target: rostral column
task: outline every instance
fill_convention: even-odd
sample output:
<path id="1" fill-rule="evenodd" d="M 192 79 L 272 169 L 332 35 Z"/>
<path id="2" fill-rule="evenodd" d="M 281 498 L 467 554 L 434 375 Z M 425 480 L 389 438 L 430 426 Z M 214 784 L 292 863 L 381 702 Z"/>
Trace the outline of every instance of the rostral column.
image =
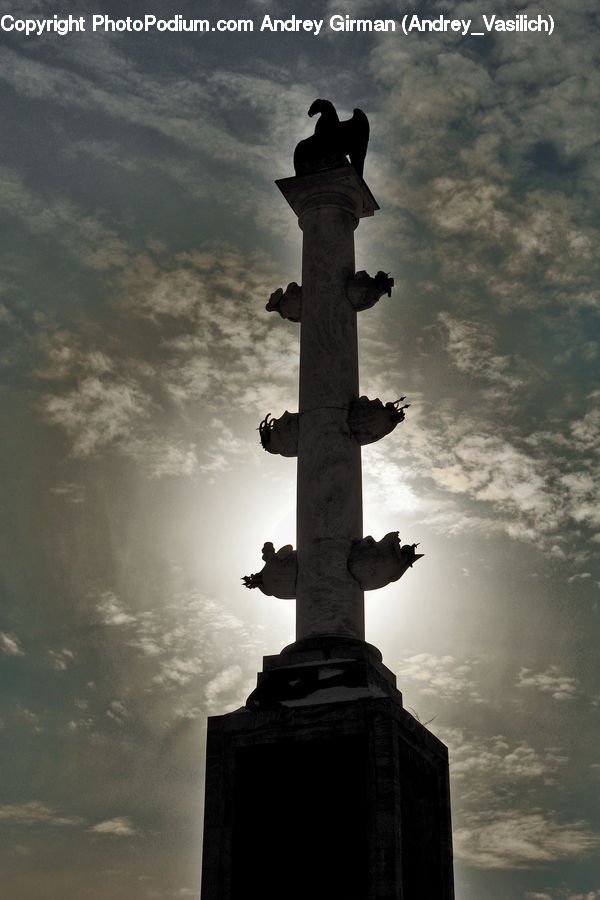
<path id="1" fill-rule="evenodd" d="M 331 102 L 319 98 L 309 109 L 310 116 L 319 114 L 314 135 L 297 145 L 294 157 L 296 175 L 276 183 L 297 216 L 303 235 L 302 287 L 293 283 L 272 293 L 266 308 L 301 324 L 299 409 L 272 419 L 269 413 L 260 424 L 261 443 L 267 452 L 297 458 L 297 548 L 263 545 L 263 570 L 243 578 L 246 585 L 271 596 L 296 599 L 297 640 L 278 654 L 264 657 L 256 688 L 239 710 L 208 718 L 202 900 L 308 900 L 454 900 L 447 749 L 404 708 L 394 674 L 383 664 L 380 652 L 364 640 L 364 592 L 395 581 L 419 558 L 414 544 L 401 545 L 396 531 L 377 540 L 362 533 L 361 445 L 383 438 L 404 418 L 403 399 L 385 402 L 358 395 L 357 313 L 374 305 L 394 284 L 386 273 L 355 272 L 354 232 L 360 219 L 379 209 L 361 175 L 370 131 L 365 115 L 358 109 L 347 122 L 340 122 Z"/>
<path id="2" fill-rule="evenodd" d="M 270 543 L 263 548 L 264 569 L 243 579 L 248 587 L 258 587 L 268 595 L 296 598 L 296 640 L 318 637 L 364 639 L 364 592 L 398 579 L 420 556 L 413 545 L 401 545 L 396 531 L 378 541 L 363 537 L 362 506 L 361 445 L 383 438 L 404 416 L 405 405 L 359 397 L 357 312 L 374 305 L 383 294 L 390 295 L 393 282 L 383 271 L 372 277 L 365 272 L 355 273 L 354 232 L 361 217 L 372 216 L 379 207 L 361 176 L 368 139 L 368 122 L 363 112 L 355 109 L 353 118 L 341 124 L 331 102 L 317 99 L 308 114 L 320 114 L 313 136 L 297 145 L 294 159 L 297 176 L 275 182 L 295 213 L 303 235 L 302 286 L 293 283 L 273 293 L 266 308 L 301 324 L 298 414 L 285 413 L 278 419 L 265 418 L 259 430 L 266 451 L 297 457 L 297 552 L 288 545 L 276 552 Z"/>

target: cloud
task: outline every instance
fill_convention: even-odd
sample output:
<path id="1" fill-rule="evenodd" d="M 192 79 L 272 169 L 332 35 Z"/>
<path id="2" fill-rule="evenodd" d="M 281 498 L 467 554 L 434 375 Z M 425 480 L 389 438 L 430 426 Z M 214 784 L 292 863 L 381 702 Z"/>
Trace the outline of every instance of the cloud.
<path id="1" fill-rule="evenodd" d="M 469 481 L 468 487 L 478 500 L 492 501 L 501 508 L 526 513 L 534 511 L 542 515 L 552 510 L 552 502 L 545 490 L 544 478 L 537 470 L 536 462 L 524 452 L 496 435 L 474 434 L 462 438 L 454 447 L 453 451 Z"/>
<path id="2" fill-rule="evenodd" d="M 600 889 L 597 889 L 583 893 L 569 894 L 568 900 L 600 900 Z"/>
<path id="3" fill-rule="evenodd" d="M 119 700 L 112 700 L 109 707 L 106 711 L 106 715 L 120 725 L 129 717 L 129 713 L 124 703 Z"/>
<path id="4" fill-rule="evenodd" d="M 41 801 L 35 800 L 16 804 L 5 805 L 0 807 L 0 820 L 8 825 L 32 825 L 73 826 L 82 824 L 84 820 L 77 816 L 61 816 L 54 810 Z"/>
<path id="5" fill-rule="evenodd" d="M 48 654 L 51 666 L 57 671 L 65 671 L 70 664 L 75 660 L 75 654 L 70 650 L 66 648 L 59 651 L 48 650 Z"/>
<path id="6" fill-rule="evenodd" d="M 99 834 L 107 834 L 122 837 L 132 836 L 140 833 L 134 826 L 130 817 L 126 816 L 121 816 L 98 823 L 88 829 L 91 832 Z"/>
<path id="7" fill-rule="evenodd" d="M 234 704 L 240 705 L 252 690 L 256 675 L 252 658 L 266 652 L 265 637 L 261 630 L 251 628 L 219 602 L 195 590 L 176 594 L 155 609 L 132 611 L 111 592 L 104 592 L 95 610 L 103 623 L 115 631 L 111 636 L 112 643 L 120 648 L 119 655 L 126 663 L 122 699 L 113 699 L 106 710 L 106 716 L 120 725 L 131 715 L 127 698 L 140 677 L 140 688 L 154 696 L 157 709 L 164 710 L 159 715 L 167 719 L 192 719 L 205 716 L 208 708 L 213 715 Z M 199 697 L 204 697 L 204 704 L 199 703 Z"/>
<path id="8" fill-rule="evenodd" d="M 205 695 L 207 702 L 209 714 L 225 702 L 232 691 L 237 691 L 242 681 L 243 672 L 240 666 L 235 664 L 224 669 L 208 682 L 205 688 Z"/>
<path id="9" fill-rule="evenodd" d="M 61 396 L 48 397 L 45 402 L 45 412 L 50 422 L 62 426 L 73 440 L 73 451 L 75 455 L 87 456 L 101 448 L 123 439 L 141 422 L 149 416 L 150 400 L 133 380 L 119 379 L 106 380 L 95 376 L 84 377 L 75 389 Z"/>
<path id="10" fill-rule="evenodd" d="M 126 445 L 122 447 L 122 451 L 133 457 L 151 478 L 178 477 L 191 478 L 202 468 L 199 464 L 197 445 L 193 442 L 186 443 L 183 439 L 178 443 L 173 443 L 159 435 L 151 435 L 144 439 L 130 439 Z"/>
<path id="11" fill-rule="evenodd" d="M 592 148 L 592 119 L 598 115 L 599 75 L 590 62 L 594 52 L 582 16 L 572 17 L 567 0 L 552 4 L 566 25 L 553 41 L 499 38 L 475 55 L 469 42 L 458 44 L 452 35 L 400 42 L 392 35 L 378 40 L 371 56 L 371 70 L 385 97 L 382 112 L 389 127 L 385 142 L 391 149 L 376 176 L 387 186 L 386 204 L 395 203 L 401 218 L 410 210 L 413 240 L 420 234 L 421 240 L 410 252 L 426 255 L 430 272 L 441 276 L 439 286 L 451 306 L 476 306 L 494 302 L 502 308 L 539 307 L 555 302 L 570 308 L 597 303 L 593 258 L 597 255 L 599 232 L 588 213 L 586 198 L 591 185 L 597 183 L 596 155 Z M 576 44 L 589 65 L 589 75 L 575 85 L 571 55 Z"/>
<path id="12" fill-rule="evenodd" d="M 113 625 L 117 626 L 130 624 L 135 622 L 137 618 L 125 611 L 117 597 L 110 591 L 101 592 L 96 608 L 101 617 L 102 622 L 107 625 Z"/>
<path id="13" fill-rule="evenodd" d="M 24 651 L 21 648 L 18 639 L 15 637 L 0 631 L 0 652 L 1 652 L 8 656 L 20 656 L 24 655 Z"/>
<path id="14" fill-rule="evenodd" d="M 255 404 L 264 393 L 275 403 L 283 386 L 287 392 L 294 383 L 297 367 L 298 328 L 265 311 L 265 304 L 281 277 L 272 261 L 263 253 L 243 254 L 234 247 L 223 245 L 195 253 L 180 254 L 173 261 L 169 271 L 160 271 L 153 264 L 125 273 L 121 287 L 123 302 L 130 313 L 160 320 L 171 319 L 170 336 L 161 346 L 164 363 L 162 374 L 168 392 L 179 404 L 208 397 L 213 410 L 232 404 L 245 410 L 250 403 L 258 411 L 264 408 Z M 186 286 L 180 291 L 179 282 Z"/>
<path id="15" fill-rule="evenodd" d="M 49 188 L 44 192 L 36 193 L 26 185 L 22 175 L 19 171 L 0 165 L 0 210 L 5 209 L 20 221 L 30 234 L 46 238 L 50 237 L 60 245 L 62 252 L 66 251 L 74 262 L 97 271 L 103 271 L 121 267 L 126 263 L 128 256 L 127 246 L 114 229 L 103 224 L 96 218 L 87 214 L 70 201 L 55 195 Z"/>
<path id="16" fill-rule="evenodd" d="M 395 667 L 399 678 L 411 682 L 421 695 L 436 697 L 441 701 L 468 699 L 472 702 L 481 703 L 486 702 L 475 689 L 475 678 L 478 661 L 468 660 L 459 660 L 449 655 L 439 657 L 429 653 L 421 653 L 409 657 Z"/>
<path id="17" fill-rule="evenodd" d="M 176 686 L 181 687 L 199 679 L 196 677 L 204 674 L 204 664 L 201 657 L 197 657 L 189 659 L 184 656 L 170 655 L 168 659 L 161 660 L 160 666 L 160 670 L 153 678 L 154 683 L 166 685 L 172 688 Z"/>
<path id="18" fill-rule="evenodd" d="M 546 832 L 553 841 L 558 827 L 551 813 L 546 819 L 540 810 L 548 787 L 555 784 L 568 765 L 570 759 L 557 747 L 536 748 L 526 740 L 516 742 L 502 734 L 476 735 L 461 729 L 437 726 L 434 733 L 449 747 L 451 791 L 454 798 L 453 815 L 453 832 L 456 837 L 457 857 L 471 865 L 482 867 L 521 867 L 529 856 L 532 865 L 535 861 L 533 850 L 527 849 L 525 839 L 527 826 L 536 831 L 538 844 Z M 507 842 L 503 843 L 505 833 L 511 835 L 507 822 L 523 823 L 523 831 L 513 847 Z M 567 827 L 566 839 L 589 835 L 589 830 L 580 823 Z M 488 842 L 477 837 L 479 826 L 487 828 Z"/>
<path id="19" fill-rule="evenodd" d="M 74 42 L 73 49 L 64 48 L 63 55 L 69 62 L 65 65 L 20 54 L 8 48 L 0 64 L 0 77 L 26 99 L 35 98 L 54 108 L 83 109 L 101 120 L 105 117 L 144 135 L 143 150 L 136 147 L 134 155 L 115 152 L 113 142 L 103 141 L 100 146 L 86 137 L 64 152 L 71 159 L 76 152 L 105 158 L 111 165 L 130 171 L 156 171 L 166 174 L 199 197 L 218 193 L 221 203 L 229 201 L 237 211 L 261 211 L 260 192 L 255 186 L 257 179 L 271 179 L 274 172 L 287 173 L 290 163 L 289 134 L 294 133 L 291 122 L 304 116 L 294 111 L 307 109 L 313 96 L 283 79 L 273 80 L 264 73 L 250 74 L 216 66 L 203 73 L 202 79 L 183 79 L 152 67 L 142 69 L 130 54 L 120 53 L 115 43 L 94 34 L 93 39 Z M 166 142 L 175 150 L 168 158 L 163 150 Z M 228 179 L 214 172 L 215 165 L 218 172 L 229 171 Z M 202 178 L 198 178 L 198 159 L 202 167 Z"/>
<path id="20" fill-rule="evenodd" d="M 573 18 L 565 0 L 553 4 L 566 24 L 557 42 L 496 38 L 478 53 L 448 34 L 399 43 L 392 35 L 375 40 L 370 70 L 381 91 L 379 145 L 383 151 L 371 155 L 370 184 L 385 197 L 388 215 L 379 232 L 391 266 L 398 267 L 397 290 L 405 304 L 406 322 L 380 311 L 379 323 L 402 323 L 397 336 L 389 329 L 381 366 L 374 357 L 362 364 L 372 382 L 400 367 L 390 359 L 402 359 L 403 379 L 421 392 L 403 424 L 385 445 L 386 464 L 367 473 L 372 482 L 381 480 L 376 501 L 389 504 L 395 487 L 411 500 L 406 508 L 443 532 L 504 532 L 517 541 L 528 541 L 555 555 L 570 556 L 574 523 L 597 530 L 600 505 L 597 451 L 600 419 L 597 391 L 591 391 L 582 410 L 581 368 L 574 360 L 592 361 L 596 348 L 581 338 L 589 310 L 596 308 L 600 230 L 589 213 L 590 189 L 597 192 L 597 157 L 592 148 L 592 119 L 600 113 L 598 95 L 588 96 L 600 82 L 583 16 Z M 576 83 L 572 65 L 572 46 L 581 46 L 591 72 Z"/>
<path id="21" fill-rule="evenodd" d="M 543 693 L 550 693 L 553 699 L 561 701 L 575 700 L 580 693 L 579 681 L 575 678 L 561 674 L 558 666 L 552 665 L 544 672 L 536 673 L 527 668 L 521 668 L 516 685 L 517 688 L 525 688 L 532 687 Z"/>
<path id="22" fill-rule="evenodd" d="M 37 734 L 41 734 L 44 730 L 38 714 L 20 704 L 16 704 L 16 715 L 29 725 L 30 728 Z"/>
<path id="23" fill-rule="evenodd" d="M 83 347 L 81 337 L 59 329 L 42 329 L 37 342 L 43 355 L 34 375 L 45 384 L 40 406 L 47 420 L 67 432 L 74 457 L 99 457 L 110 451 L 134 460 L 151 478 L 179 477 L 192 478 L 201 473 L 224 471 L 248 452 L 250 444 L 234 433 L 230 425 L 232 409 L 256 416 L 256 424 L 270 411 L 277 415 L 297 404 L 298 328 L 265 311 L 266 302 L 278 279 L 272 262 L 262 253 L 246 256 L 226 245 L 218 249 L 176 256 L 167 271 L 144 259 L 123 273 L 117 292 L 118 309 L 113 332 L 105 337 L 105 345 Z M 133 323 L 141 318 L 150 320 L 143 347 L 139 346 Z"/>
<path id="24" fill-rule="evenodd" d="M 457 415 L 443 405 L 435 410 L 413 403 L 406 423 L 401 424 L 401 438 L 394 443 L 391 438 L 383 449 L 367 449 L 365 456 L 365 480 L 369 490 L 377 492 L 377 503 L 417 513 L 422 520 L 445 532 L 475 531 L 488 534 L 502 530 L 515 539 L 546 544 L 547 536 L 561 532 L 567 512 L 556 496 L 563 490 L 554 483 L 554 471 L 545 456 L 532 454 L 530 448 L 514 434 L 511 441 L 503 433 L 503 426 L 486 419 L 485 404 L 480 419 L 472 413 Z"/>
<path id="25" fill-rule="evenodd" d="M 600 391 L 594 391 L 587 396 L 588 404 L 593 407 L 587 412 L 583 418 L 573 423 L 571 427 L 572 433 L 578 442 L 587 450 L 597 448 L 600 442 Z"/>
<path id="26" fill-rule="evenodd" d="M 592 573 L 588 572 L 581 572 L 583 573 L 578 573 L 572 576 L 567 579 L 568 583 L 572 583 L 576 581 L 588 579 L 592 577 Z"/>
<path id="27" fill-rule="evenodd" d="M 553 431 L 531 430 L 529 420 L 522 418 L 518 406 L 504 404 L 501 394 L 492 401 L 474 377 L 469 383 L 467 396 L 461 388 L 452 395 L 439 397 L 433 402 L 410 396 L 411 405 L 405 421 L 382 444 L 366 447 L 363 454 L 365 488 L 371 503 L 389 511 L 400 508 L 445 533 L 477 532 L 489 535 L 502 531 L 515 540 L 534 543 L 551 554 L 565 558 L 573 549 L 574 523 L 597 530 L 600 505 L 598 455 L 578 444 L 571 434 L 572 426 L 582 419 L 554 418 Z M 589 415 L 585 424 L 586 441 L 592 440 Z M 490 382 L 486 374 L 480 380 Z"/>
<path id="28" fill-rule="evenodd" d="M 79 504 L 85 502 L 85 488 L 83 485 L 72 483 L 60 483 L 49 489 L 50 494 L 64 497 L 69 500 L 70 503 Z"/>
<path id="29" fill-rule="evenodd" d="M 504 385 L 508 388 L 514 389 L 522 383 L 522 379 L 507 371 L 511 364 L 509 357 L 500 355 L 495 351 L 493 334 L 489 325 L 459 319 L 446 312 L 439 312 L 438 317 L 448 334 L 447 349 L 452 361 L 459 371 L 471 376 L 481 377 L 491 382 Z"/>
<path id="30" fill-rule="evenodd" d="M 530 892 L 526 892 L 525 896 L 526 900 L 600 900 L 600 889 L 588 891 L 584 893 L 573 893 L 569 888 L 561 888 L 550 893 Z"/>
<path id="31" fill-rule="evenodd" d="M 468 866 L 483 869 L 515 869 L 528 868 L 557 860 L 580 859 L 600 847 L 600 836 L 583 820 L 563 822 L 557 813 L 551 810 L 544 811 L 535 804 L 537 791 L 542 787 L 554 784 L 560 772 L 569 761 L 556 746 L 538 750 L 526 741 L 515 743 L 503 735 L 485 736 L 468 736 L 463 730 L 440 727 L 435 732 L 450 748 L 450 770 L 453 795 L 460 798 L 460 807 L 454 810 L 453 844 L 456 858 Z"/>
<path id="32" fill-rule="evenodd" d="M 540 812 L 524 813 L 517 810 L 511 810 L 501 813 L 489 811 L 467 816 L 467 824 L 453 831 L 453 845 L 456 858 L 466 865 L 481 869 L 523 869 L 542 864 L 565 860 L 582 859 L 600 846 L 600 836 L 591 831 L 585 822 L 560 823 L 553 813 L 545 815 Z"/>
<path id="33" fill-rule="evenodd" d="M 497 788 L 501 786 L 504 796 L 516 796 L 516 783 L 538 779 L 544 784 L 553 783 L 556 774 L 569 760 L 555 748 L 547 748 L 540 752 L 526 742 L 511 744 L 502 734 L 489 737 L 480 736 L 469 738 L 460 730 L 441 728 L 439 736 L 451 749 L 451 775 L 453 780 L 461 782 L 459 790 L 465 806 L 474 803 L 479 807 L 496 794 Z"/>

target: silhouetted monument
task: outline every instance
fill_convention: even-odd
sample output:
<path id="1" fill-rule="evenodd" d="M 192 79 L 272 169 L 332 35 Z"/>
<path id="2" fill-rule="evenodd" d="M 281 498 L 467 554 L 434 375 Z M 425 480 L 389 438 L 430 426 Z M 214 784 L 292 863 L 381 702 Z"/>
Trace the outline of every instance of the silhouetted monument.
<path id="1" fill-rule="evenodd" d="M 293 283 L 272 293 L 266 308 L 301 326 L 298 412 L 265 417 L 259 427 L 261 446 L 270 453 L 297 458 L 297 549 L 263 544 L 261 571 L 244 577 L 244 584 L 271 596 L 296 599 L 296 641 L 276 655 L 265 657 L 256 688 L 240 710 L 208 720 L 202 900 L 453 900 L 453 883 L 447 748 L 403 708 L 395 677 L 375 647 L 364 641 L 364 593 L 399 579 L 420 557 L 413 542 L 402 544 L 396 531 L 377 539 L 362 534 L 361 446 L 386 436 L 404 419 L 407 404 L 359 396 L 357 312 L 371 307 L 394 286 L 387 273 L 354 272 L 354 231 L 361 217 L 372 216 L 379 207 L 361 176 L 370 129 L 361 109 L 343 123 L 328 100 L 313 102 L 308 115 L 320 114 L 313 136 L 299 143 L 294 154 L 296 176 L 275 182 L 296 214 L 303 234 L 302 286 Z"/>

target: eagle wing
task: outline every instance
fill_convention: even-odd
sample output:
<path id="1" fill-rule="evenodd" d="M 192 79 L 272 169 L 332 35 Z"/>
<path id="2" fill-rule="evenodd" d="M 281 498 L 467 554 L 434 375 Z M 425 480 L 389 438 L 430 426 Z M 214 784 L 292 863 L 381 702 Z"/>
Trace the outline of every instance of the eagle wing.
<path id="1" fill-rule="evenodd" d="M 369 123 L 366 115 L 360 108 L 355 108 L 351 118 L 340 123 L 340 136 L 343 147 L 343 152 L 349 155 L 351 164 L 362 177 L 369 138 Z"/>

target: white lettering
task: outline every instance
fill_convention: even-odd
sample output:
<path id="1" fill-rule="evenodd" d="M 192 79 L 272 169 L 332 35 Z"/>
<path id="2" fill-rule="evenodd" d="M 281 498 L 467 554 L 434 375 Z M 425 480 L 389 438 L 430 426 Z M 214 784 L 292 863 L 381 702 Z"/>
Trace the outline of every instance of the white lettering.
<path id="1" fill-rule="evenodd" d="M 323 24 L 323 20 L 309 19 L 300 19 L 293 15 L 288 19 L 273 19 L 270 15 L 266 14 L 263 18 L 259 31 L 268 30 L 275 32 L 279 31 L 290 32 L 296 32 L 303 30 L 308 32 L 313 31 L 318 36 Z"/>
<path id="2" fill-rule="evenodd" d="M 19 33 L 23 33 L 27 36 L 34 35 L 38 37 L 45 33 L 53 32 L 62 36 L 74 31 L 85 32 L 85 20 L 83 16 L 76 17 L 70 14 L 67 18 L 58 18 L 55 14 L 52 19 L 15 19 L 13 15 L 5 14 L 0 19 L 0 30 L 7 32 L 15 31 Z"/>
<path id="3" fill-rule="evenodd" d="M 389 19 L 354 19 L 347 15 L 341 15 L 337 14 L 330 17 L 329 24 L 329 28 L 333 31 L 353 32 L 392 31 L 396 31 L 396 24 L 395 20 Z"/>

